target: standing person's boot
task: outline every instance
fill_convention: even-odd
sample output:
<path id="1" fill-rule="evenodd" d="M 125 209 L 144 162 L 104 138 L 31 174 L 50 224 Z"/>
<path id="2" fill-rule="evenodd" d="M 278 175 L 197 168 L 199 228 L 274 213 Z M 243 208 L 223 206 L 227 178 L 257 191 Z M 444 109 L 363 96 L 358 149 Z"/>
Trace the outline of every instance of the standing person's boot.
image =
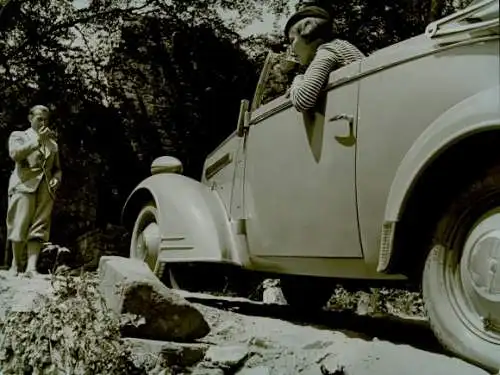
<path id="1" fill-rule="evenodd" d="M 26 244 L 23 242 L 15 241 L 11 241 L 11 243 L 13 255 L 11 266 L 9 273 L 13 276 L 17 276 L 22 268 L 23 251 L 25 248 Z"/>
<path id="2" fill-rule="evenodd" d="M 41 248 L 41 242 L 34 240 L 28 242 L 27 251 L 28 255 L 28 259 L 25 276 L 30 278 L 39 275 L 37 271 L 37 263 L 39 255 Z"/>

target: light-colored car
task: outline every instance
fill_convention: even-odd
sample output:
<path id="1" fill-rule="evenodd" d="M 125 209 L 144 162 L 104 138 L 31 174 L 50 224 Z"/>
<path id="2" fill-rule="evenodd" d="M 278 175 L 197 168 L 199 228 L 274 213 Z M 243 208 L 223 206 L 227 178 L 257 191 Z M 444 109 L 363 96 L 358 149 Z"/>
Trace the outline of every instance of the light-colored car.
<path id="1" fill-rule="evenodd" d="M 376 52 L 366 58 L 332 72 L 324 95 L 313 112 L 302 113 L 295 110 L 285 95 L 261 106 L 262 88 L 268 78 L 270 57 L 266 62 L 252 105 L 243 99 L 236 131 L 206 158 L 201 181 L 182 176 L 182 162 L 172 157 L 160 157 L 152 164 L 152 175 L 137 186 L 125 204 L 123 216 L 132 233 L 130 255 L 145 260 L 160 277 L 167 268 L 172 282 L 176 263 L 228 264 L 248 270 L 279 274 L 312 277 L 283 283 L 282 287 L 287 301 L 313 307 L 313 302 L 325 303 L 329 296 L 321 287 L 325 280 L 360 280 L 366 283 L 384 281 L 421 283 L 431 326 L 443 345 L 459 356 L 496 372 L 500 367 L 500 81 L 498 0 L 475 2 L 465 9 L 429 25 L 423 34 Z M 201 275 L 186 275 L 194 279 Z"/>

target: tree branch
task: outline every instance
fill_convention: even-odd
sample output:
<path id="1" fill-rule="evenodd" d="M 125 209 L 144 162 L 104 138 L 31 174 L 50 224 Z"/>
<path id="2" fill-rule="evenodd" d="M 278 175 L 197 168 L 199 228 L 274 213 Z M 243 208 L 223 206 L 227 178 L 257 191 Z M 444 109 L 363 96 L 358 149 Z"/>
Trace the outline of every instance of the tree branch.
<path id="1" fill-rule="evenodd" d="M 75 28 L 78 32 L 82 38 L 84 43 L 91 58 L 95 73 L 98 80 L 100 79 L 100 71 L 99 71 L 97 62 L 94 54 L 91 48 L 87 38 L 78 25 L 74 25 Z"/>
<path id="2" fill-rule="evenodd" d="M 71 28 L 83 23 L 87 23 L 93 20 L 103 17 L 109 17 L 113 15 L 117 16 L 117 15 L 135 12 L 142 10 L 150 6 L 154 2 L 150 0 L 141 6 L 122 9 L 112 9 L 97 13 L 90 13 L 86 10 L 76 12 L 84 15 L 68 21 L 57 23 L 41 34 L 38 43 L 42 42 L 49 35 L 59 31 Z M 26 39 L 19 47 L 3 58 L 4 60 L 8 60 L 23 52 L 31 42 L 29 39 Z"/>

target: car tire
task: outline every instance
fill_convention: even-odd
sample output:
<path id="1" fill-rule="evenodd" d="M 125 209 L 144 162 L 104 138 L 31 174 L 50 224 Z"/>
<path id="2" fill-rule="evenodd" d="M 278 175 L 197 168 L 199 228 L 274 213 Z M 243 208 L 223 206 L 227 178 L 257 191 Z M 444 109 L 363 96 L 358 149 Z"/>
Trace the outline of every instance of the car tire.
<path id="1" fill-rule="evenodd" d="M 148 201 L 139 212 L 133 227 L 131 239 L 129 256 L 133 259 L 138 259 L 144 261 L 155 274 L 157 277 L 161 278 L 163 274 L 162 266 L 159 264 L 158 260 L 160 245 L 160 236 L 157 209 L 154 203 Z"/>
<path id="2" fill-rule="evenodd" d="M 232 293 L 247 293 L 251 285 L 248 280 L 242 278 L 237 270 L 232 271 L 226 267 L 215 264 L 199 264 L 181 263 L 171 264 L 158 261 L 160 250 L 160 238 L 159 219 L 157 213 L 157 208 L 154 202 L 146 202 L 139 212 L 133 227 L 129 254 L 130 258 L 143 260 L 160 280 L 168 287 L 172 289 L 180 289 L 193 292 L 216 292 L 223 294 L 229 283 L 236 290 Z"/>
<path id="3" fill-rule="evenodd" d="M 497 371 L 500 367 L 500 168 L 495 167 L 474 180 L 453 201 L 436 226 L 433 243 L 424 267 L 422 285 L 424 300 L 431 327 L 439 341 L 453 353 L 466 360 L 490 370 Z"/>
<path id="4" fill-rule="evenodd" d="M 139 212 L 133 227 L 130 245 L 130 258 L 137 259 L 144 261 L 160 280 L 165 283 L 167 287 L 174 289 L 181 289 L 195 291 L 199 288 L 199 283 L 196 283 L 197 278 L 192 276 L 193 274 L 190 269 L 189 264 L 173 264 L 169 265 L 158 261 L 160 250 L 160 237 L 159 221 L 157 213 L 157 208 L 154 202 L 146 202 Z"/>

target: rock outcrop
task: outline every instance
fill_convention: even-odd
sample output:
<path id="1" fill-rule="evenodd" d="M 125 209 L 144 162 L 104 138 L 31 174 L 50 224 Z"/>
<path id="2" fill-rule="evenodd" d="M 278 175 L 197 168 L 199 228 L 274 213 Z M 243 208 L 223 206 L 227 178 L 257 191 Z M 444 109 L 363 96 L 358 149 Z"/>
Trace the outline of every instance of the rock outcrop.
<path id="1" fill-rule="evenodd" d="M 99 287 L 108 307 L 118 314 L 132 314 L 143 318 L 141 324 L 128 324 L 123 327 L 123 336 L 155 340 L 182 342 L 189 342 L 204 337 L 210 332 L 210 328 L 202 314 L 194 306 L 172 290 L 166 287 L 153 273 L 144 262 L 138 260 L 113 256 L 105 256 L 100 259 L 98 272 L 100 281 Z"/>

